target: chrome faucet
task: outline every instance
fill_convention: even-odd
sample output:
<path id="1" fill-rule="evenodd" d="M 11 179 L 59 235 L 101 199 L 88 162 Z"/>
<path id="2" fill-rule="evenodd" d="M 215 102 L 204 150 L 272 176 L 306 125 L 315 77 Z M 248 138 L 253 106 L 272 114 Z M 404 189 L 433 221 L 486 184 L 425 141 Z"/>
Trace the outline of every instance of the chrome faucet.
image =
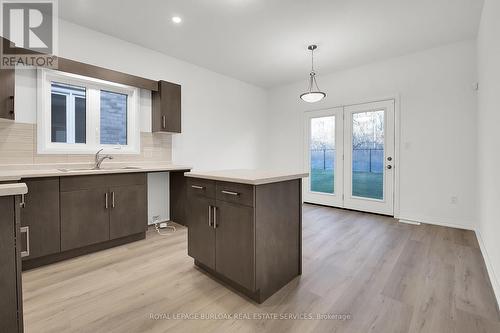
<path id="1" fill-rule="evenodd" d="M 105 155 L 101 157 L 100 156 L 100 152 L 104 150 L 102 149 L 100 149 L 95 155 L 95 164 L 93 169 L 95 170 L 99 170 L 101 167 L 102 162 L 106 159 L 113 159 L 113 157 L 109 155 Z"/>

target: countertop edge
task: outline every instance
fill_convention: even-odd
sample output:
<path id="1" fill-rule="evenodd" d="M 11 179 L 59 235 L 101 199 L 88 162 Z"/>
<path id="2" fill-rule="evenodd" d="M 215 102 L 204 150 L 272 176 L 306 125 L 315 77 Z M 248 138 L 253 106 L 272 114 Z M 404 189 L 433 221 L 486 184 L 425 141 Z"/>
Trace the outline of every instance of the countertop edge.
<path id="1" fill-rule="evenodd" d="M 60 171 L 57 169 L 21 170 L 17 173 L 13 172 L 6 172 L 6 175 L 2 175 L 2 171 L 0 171 L 0 182 L 17 181 L 28 178 L 39 178 L 56 177 L 79 176 L 101 175 L 110 174 L 140 173 L 160 172 L 192 170 L 192 168 L 188 166 L 181 166 L 174 165 L 170 166 L 162 166 L 154 167 L 152 166 L 138 167 L 138 169 L 104 169 L 96 171 L 92 170 L 80 170 Z"/>
<path id="2" fill-rule="evenodd" d="M 20 195 L 28 193 L 28 189 L 25 183 L 15 183 L 13 184 L 0 184 L 0 197 Z"/>
<path id="3" fill-rule="evenodd" d="M 211 175 L 194 173 L 190 172 L 187 172 L 183 174 L 187 177 L 193 178 L 206 179 L 218 181 L 231 182 L 243 184 L 254 185 L 261 185 L 292 180 L 304 178 L 310 175 L 307 173 L 302 173 L 271 177 L 265 177 L 253 180 L 249 179 L 234 177 L 228 177 Z"/>

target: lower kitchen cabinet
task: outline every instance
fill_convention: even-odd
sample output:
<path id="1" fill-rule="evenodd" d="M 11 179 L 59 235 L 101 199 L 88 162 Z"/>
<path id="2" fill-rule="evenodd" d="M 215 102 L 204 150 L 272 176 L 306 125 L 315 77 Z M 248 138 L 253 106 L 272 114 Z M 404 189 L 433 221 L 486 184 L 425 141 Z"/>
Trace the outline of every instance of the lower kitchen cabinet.
<path id="1" fill-rule="evenodd" d="M 258 185 L 252 185 L 211 180 L 193 177 L 187 180 L 187 196 L 186 221 L 188 225 L 188 254 L 195 259 L 195 264 L 228 285 L 260 303 L 269 297 L 301 273 L 302 258 L 301 241 L 301 213 L 302 209 L 301 194 L 301 179 Z"/>
<path id="2" fill-rule="evenodd" d="M 20 217 L 19 206 L 20 202 L 19 198 L 12 196 L 0 197 L 0 277 L 0 332 L 7 332 L 11 333 L 18 332 L 23 332 L 23 322 L 21 280 L 20 239 Z"/>
<path id="3" fill-rule="evenodd" d="M 66 177 L 61 178 L 61 250 L 65 251 L 83 247 L 145 232 L 147 225 L 147 189 L 146 174 L 140 173 L 122 174 Z"/>
<path id="4" fill-rule="evenodd" d="M 65 251 L 109 240 L 109 195 L 106 187 L 97 187 L 99 188 L 84 189 L 65 192 L 61 192 L 61 250 Z"/>
<path id="5" fill-rule="evenodd" d="M 60 252 L 60 216 L 59 193 L 59 177 L 54 178 L 47 178 L 27 179 L 22 181 L 27 185 L 29 192 L 23 198 L 21 213 L 22 239 L 22 245 L 23 261 L 32 259 Z"/>
<path id="6" fill-rule="evenodd" d="M 115 239 L 143 232 L 145 231 L 147 220 L 147 193 L 145 184 L 140 185 L 122 186 L 115 186 L 110 188 L 110 203 L 111 207 L 110 212 L 109 227 L 110 239 Z"/>
<path id="7" fill-rule="evenodd" d="M 188 215 L 189 219 L 188 238 L 188 254 L 192 257 L 196 258 L 202 264 L 212 269 L 215 269 L 215 230 L 213 226 L 213 220 L 212 209 L 215 205 L 215 200 L 199 195 L 190 195 L 188 201 Z"/>
<path id="8" fill-rule="evenodd" d="M 254 272 L 255 258 L 254 229 L 255 231 L 253 207 L 246 206 L 218 200 L 214 214 L 216 223 L 216 238 L 215 247 L 217 272 L 221 274 L 249 290 L 255 290 L 255 276 Z"/>

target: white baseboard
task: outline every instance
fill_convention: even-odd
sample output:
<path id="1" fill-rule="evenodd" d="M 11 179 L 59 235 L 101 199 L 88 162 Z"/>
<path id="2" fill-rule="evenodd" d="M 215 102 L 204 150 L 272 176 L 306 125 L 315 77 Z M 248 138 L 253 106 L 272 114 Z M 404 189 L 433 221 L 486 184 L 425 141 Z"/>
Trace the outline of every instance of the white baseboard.
<path id="1" fill-rule="evenodd" d="M 414 221 L 403 219 L 399 219 L 400 224 L 401 223 L 413 225 L 421 225 L 421 223 L 416 221 Z"/>
<path id="2" fill-rule="evenodd" d="M 497 302 L 497 310 L 500 306 L 500 282 L 496 275 L 492 264 L 485 245 L 483 239 L 479 230 L 475 230 L 476 236 L 478 240 L 481 252 L 485 262 L 487 270 L 493 289 Z"/>
<path id="3" fill-rule="evenodd" d="M 453 219 L 441 218 L 437 218 L 426 216 L 406 216 L 399 216 L 399 221 L 405 221 L 404 223 L 414 224 L 418 225 L 422 223 L 425 224 L 429 224 L 442 226 L 455 228 L 467 230 L 475 231 L 475 228 L 473 227 L 474 223 L 460 223 L 459 224 Z"/>

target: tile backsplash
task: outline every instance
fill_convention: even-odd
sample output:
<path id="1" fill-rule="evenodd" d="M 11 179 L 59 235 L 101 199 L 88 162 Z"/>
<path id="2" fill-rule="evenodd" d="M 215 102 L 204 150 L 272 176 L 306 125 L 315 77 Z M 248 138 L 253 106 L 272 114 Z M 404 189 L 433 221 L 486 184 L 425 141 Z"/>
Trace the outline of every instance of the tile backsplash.
<path id="1" fill-rule="evenodd" d="M 78 163 L 92 163 L 94 155 L 72 154 L 37 154 L 37 145 L 36 124 L 19 123 L 5 120 L 0 120 L 0 165 L 24 164 L 23 165 L 35 164 Z M 141 150 L 140 154 L 119 154 L 113 155 L 115 162 L 158 162 L 169 163 L 172 159 L 172 135 L 165 133 L 153 133 L 141 132 Z"/>

